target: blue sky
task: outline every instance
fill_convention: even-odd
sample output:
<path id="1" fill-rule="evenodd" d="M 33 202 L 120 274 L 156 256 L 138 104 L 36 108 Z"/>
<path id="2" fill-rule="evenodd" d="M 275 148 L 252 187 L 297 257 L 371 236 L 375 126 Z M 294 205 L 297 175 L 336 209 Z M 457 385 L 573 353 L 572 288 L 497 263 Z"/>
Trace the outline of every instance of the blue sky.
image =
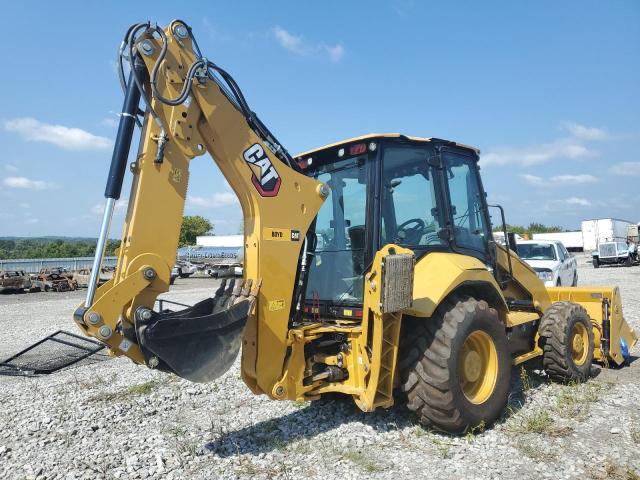
<path id="1" fill-rule="evenodd" d="M 163 25 L 178 17 L 191 25 L 206 56 L 232 73 L 252 107 L 292 153 L 368 132 L 394 132 L 451 139 L 481 148 L 483 179 L 491 200 L 504 204 L 509 223 L 524 224 L 534 221 L 576 228 L 582 219 L 604 216 L 640 221 L 637 193 L 640 175 L 640 1 L 429 2 L 397 1 L 381 2 L 234 2 L 8 2 L 3 5 L 2 73 L 0 88 L 0 235 L 97 235 L 105 180 L 122 97 L 114 66 L 116 50 L 128 25 L 149 19 Z M 237 233 L 241 212 L 209 156 L 194 160 L 186 212 L 211 218 L 218 233 Z M 125 208 L 120 202 L 112 235 L 118 237 Z"/>

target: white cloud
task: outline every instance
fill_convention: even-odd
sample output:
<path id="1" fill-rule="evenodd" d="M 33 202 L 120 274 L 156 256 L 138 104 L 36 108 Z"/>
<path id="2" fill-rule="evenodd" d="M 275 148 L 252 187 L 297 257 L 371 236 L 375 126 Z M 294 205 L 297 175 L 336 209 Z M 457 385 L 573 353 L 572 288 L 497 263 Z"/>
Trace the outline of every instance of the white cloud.
<path id="1" fill-rule="evenodd" d="M 525 166 L 529 166 L 536 165 L 564 158 L 573 159 L 581 159 L 595 156 L 598 153 L 574 140 L 568 138 L 566 139 L 560 139 L 550 143 L 535 145 L 521 148 L 505 147 L 497 148 L 481 157 L 482 166 L 495 165 L 504 165 L 513 164 Z"/>
<path id="2" fill-rule="evenodd" d="M 6 171 L 13 173 L 14 173 L 18 171 L 18 169 L 16 166 L 9 164 L 5 164 L 4 166 Z"/>
<path id="3" fill-rule="evenodd" d="M 574 175 L 568 174 L 562 175 L 558 175 L 547 178 L 529 174 L 523 174 L 519 176 L 524 179 L 530 185 L 538 187 L 550 187 L 563 186 L 578 185 L 595 183 L 599 180 L 595 176 L 587 174 L 580 174 Z"/>
<path id="4" fill-rule="evenodd" d="M 193 196 L 189 195 L 187 200 L 190 205 L 199 206 L 209 208 L 214 208 L 233 205 L 238 205 L 238 201 L 236 195 L 231 192 L 219 192 L 221 193 L 216 193 L 208 197 Z"/>
<path id="5" fill-rule="evenodd" d="M 293 34 L 279 26 L 275 26 L 272 30 L 273 35 L 281 46 L 292 53 L 303 56 L 320 53 L 327 55 L 331 62 L 336 63 L 340 61 L 346 53 L 345 49 L 342 44 L 328 45 L 324 43 L 311 44 L 305 41 L 304 36 Z"/>
<path id="6" fill-rule="evenodd" d="M 563 202 L 568 205 L 583 206 L 590 206 L 592 205 L 590 201 L 586 199 L 577 197 L 570 197 L 572 198 L 565 199 Z"/>
<path id="7" fill-rule="evenodd" d="M 302 36 L 297 36 L 290 33 L 278 25 L 273 28 L 273 32 L 279 44 L 284 48 L 292 52 L 297 54 L 304 55 L 308 53 L 308 48 L 303 41 Z"/>
<path id="8" fill-rule="evenodd" d="M 609 170 L 610 173 L 614 175 L 627 176 L 640 176 L 640 162 L 622 162 L 612 166 Z"/>
<path id="9" fill-rule="evenodd" d="M 562 124 L 562 128 L 567 131 L 575 138 L 588 141 L 605 140 L 609 138 L 609 135 L 607 131 L 603 129 L 594 127 L 589 127 L 573 122 L 565 122 Z"/>
<path id="10" fill-rule="evenodd" d="M 34 224 L 39 222 L 40 221 L 36 218 L 31 217 L 31 218 L 24 219 L 25 223 L 31 224 Z"/>
<path id="11" fill-rule="evenodd" d="M 22 203 L 18 203 L 19 207 L 26 209 L 28 209 L 32 206 L 28 203 L 24 202 Z"/>
<path id="12" fill-rule="evenodd" d="M 335 46 L 323 46 L 328 55 L 330 60 L 334 63 L 338 63 L 341 60 L 345 53 L 344 47 L 340 44 L 336 44 Z"/>
<path id="13" fill-rule="evenodd" d="M 571 211 L 578 209 L 582 209 L 587 207 L 591 207 L 592 203 L 588 200 L 584 198 L 576 197 L 571 197 L 569 198 L 552 200 L 548 202 L 545 207 L 545 210 L 553 212 L 557 212 L 558 210 Z"/>
<path id="14" fill-rule="evenodd" d="M 123 211 L 127 209 L 128 203 L 128 199 L 120 199 L 116 201 L 114 209 L 115 212 Z M 94 205 L 90 210 L 92 214 L 97 215 L 103 215 L 105 211 L 105 203 L 100 203 Z"/>
<path id="15" fill-rule="evenodd" d="M 118 127 L 119 123 L 119 121 L 117 117 L 116 118 L 112 117 L 107 117 L 100 121 L 100 125 L 103 126 L 113 128 Z"/>
<path id="16" fill-rule="evenodd" d="M 43 190 L 53 186 L 48 182 L 38 180 L 34 180 L 24 177 L 6 177 L 3 182 L 4 185 L 10 188 L 24 189 L 35 190 Z"/>
<path id="17" fill-rule="evenodd" d="M 32 118 L 19 118 L 3 122 L 5 130 L 17 133 L 28 141 L 44 142 L 53 144 L 62 148 L 69 150 L 94 150 L 107 149 L 111 147 L 112 142 L 109 138 L 94 135 L 82 129 L 44 123 Z"/>

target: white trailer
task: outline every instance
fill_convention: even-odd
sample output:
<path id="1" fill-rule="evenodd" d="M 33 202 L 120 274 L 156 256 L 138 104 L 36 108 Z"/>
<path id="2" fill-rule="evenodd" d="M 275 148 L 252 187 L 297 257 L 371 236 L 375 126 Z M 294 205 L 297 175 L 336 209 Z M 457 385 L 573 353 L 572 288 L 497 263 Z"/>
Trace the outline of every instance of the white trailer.
<path id="1" fill-rule="evenodd" d="M 242 248 L 244 244 L 244 235 L 212 235 L 208 236 L 196 236 L 196 245 L 204 247 L 231 247 Z"/>
<path id="2" fill-rule="evenodd" d="M 624 240 L 627 238 L 628 227 L 633 222 L 617 219 L 608 218 L 604 219 L 595 219 L 582 221 L 582 226 L 583 247 L 585 252 L 597 250 L 599 241 Z"/>
<path id="3" fill-rule="evenodd" d="M 562 242 L 566 249 L 570 251 L 581 251 L 584 249 L 583 242 L 583 236 L 582 231 L 572 231 L 568 232 L 544 233 L 533 233 L 533 240 L 545 240 L 558 241 Z"/>

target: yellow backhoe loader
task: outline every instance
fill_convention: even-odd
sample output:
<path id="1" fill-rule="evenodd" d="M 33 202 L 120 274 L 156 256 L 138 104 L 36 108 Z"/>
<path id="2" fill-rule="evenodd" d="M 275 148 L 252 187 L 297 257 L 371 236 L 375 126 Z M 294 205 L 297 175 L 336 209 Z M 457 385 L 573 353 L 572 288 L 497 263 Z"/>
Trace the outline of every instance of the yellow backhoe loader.
<path id="1" fill-rule="evenodd" d="M 147 22 L 131 26 L 120 48 L 120 72 L 125 98 L 106 189 L 106 207 L 86 299 L 75 311 L 74 320 L 85 333 L 105 343 L 114 355 L 125 355 L 135 362 L 197 382 L 213 381 L 230 367 L 241 349 L 241 376 L 251 391 L 274 399 L 313 400 L 333 392 L 351 396 L 363 412 L 404 402 L 424 423 L 449 432 L 462 432 L 481 423 L 488 425 L 501 415 L 507 402 L 512 367 L 539 357 L 548 376 L 563 382 L 588 379 L 592 362 L 622 365 L 637 336 L 624 320 L 619 290 L 614 287 L 582 288 L 546 288 L 534 272 L 509 248 L 495 243 L 478 165 L 479 151 L 452 141 L 391 134 L 373 134 L 350 139 L 291 157 L 249 107 L 238 85 L 228 73 L 202 55 L 189 25 L 177 19 L 164 30 Z M 191 160 L 209 152 L 240 201 L 244 220 L 244 281 L 221 286 L 212 297 L 180 311 L 154 310 L 156 297 L 169 289 L 170 273 L 175 261 Z M 142 130 L 137 156 L 129 166 L 133 180 L 115 275 L 98 289 L 97 282 L 115 201 L 119 198 L 135 124 Z M 131 67 L 125 80 L 125 60 Z"/>

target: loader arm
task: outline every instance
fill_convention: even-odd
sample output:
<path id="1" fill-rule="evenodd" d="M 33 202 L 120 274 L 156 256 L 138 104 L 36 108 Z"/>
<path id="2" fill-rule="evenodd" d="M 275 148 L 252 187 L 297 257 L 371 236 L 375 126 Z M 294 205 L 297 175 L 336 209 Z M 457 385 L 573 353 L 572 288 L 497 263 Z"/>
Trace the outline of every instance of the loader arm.
<path id="1" fill-rule="evenodd" d="M 296 164 L 249 109 L 236 83 L 222 70 L 202 57 L 189 28 L 183 21 L 174 21 L 164 31 L 147 23 L 131 27 L 121 49 L 129 57 L 131 68 L 107 189 L 107 206 L 93 270 L 94 275 L 100 264 L 114 202 L 119 198 L 134 122 L 139 114 L 137 97 L 143 96 L 147 103 L 137 155 L 129 167 L 134 175 L 114 278 L 95 291 L 96 278 L 91 279 L 86 301 L 76 310 L 75 321 L 88 334 L 106 343 L 115 355 L 125 355 L 136 362 L 169 371 L 195 381 L 208 381 L 220 375 L 233 361 L 243 339 L 242 371 L 244 380 L 255 393 L 262 393 L 280 377 L 287 348 L 287 333 L 304 281 L 306 261 L 312 247 L 310 227 L 329 190 L 325 185 L 299 173 Z M 220 288 L 215 296 L 184 312 L 154 312 L 156 297 L 169 289 L 170 271 L 175 262 L 192 158 L 209 153 L 237 196 L 244 220 L 244 283 Z"/>

